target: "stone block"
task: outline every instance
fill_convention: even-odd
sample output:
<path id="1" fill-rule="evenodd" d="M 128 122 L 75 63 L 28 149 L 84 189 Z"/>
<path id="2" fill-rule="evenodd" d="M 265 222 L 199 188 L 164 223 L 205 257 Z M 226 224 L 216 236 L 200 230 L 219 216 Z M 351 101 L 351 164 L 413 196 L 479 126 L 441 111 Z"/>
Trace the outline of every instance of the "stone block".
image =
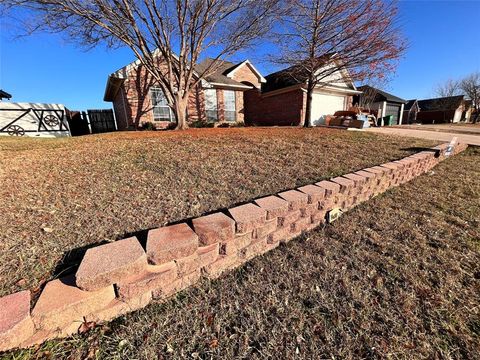
<path id="1" fill-rule="evenodd" d="M 135 298 L 143 294 L 152 292 L 167 286 L 178 278 L 179 271 L 178 270 L 178 265 L 173 260 L 172 262 L 159 266 L 150 265 L 147 270 L 133 275 L 124 281 L 117 284 L 116 286 L 118 297 L 122 300 L 126 300 Z"/>
<path id="2" fill-rule="evenodd" d="M 147 265 L 147 258 L 145 252 L 135 236 L 127 239 L 121 240 L 91 248 L 87 250 L 76 274 L 76 285 L 84 290 L 92 291 L 107 287 L 137 272 L 143 271 Z"/>
<path id="3" fill-rule="evenodd" d="M 264 209 L 252 203 L 248 203 L 228 210 L 235 221 L 236 223 L 236 232 L 241 234 L 252 231 L 256 228 L 261 226 L 265 224 L 267 211 Z"/>
<path id="4" fill-rule="evenodd" d="M 183 276 L 184 275 L 200 269 L 198 253 L 196 251 L 195 253 L 187 257 L 176 259 L 175 262 L 177 265 L 178 272 L 179 276 Z"/>
<path id="5" fill-rule="evenodd" d="M 75 325 L 79 327 L 83 321 L 85 316 L 92 314 L 106 307 L 115 297 L 114 287 L 111 285 L 95 291 L 84 291 L 76 286 L 74 276 L 69 276 L 64 278 L 54 280 L 47 283 L 36 304 L 32 312 L 32 318 L 36 328 L 51 331 Z"/>
<path id="6" fill-rule="evenodd" d="M 277 222 L 278 222 L 276 218 L 266 221 L 266 223 L 260 227 L 253 230 L 253 238 L 255 239 L 259 239 L 265 237 L 277 229 Z"/>
<path id="7" fill-rule="evenodd" d="M 291 190 L 283 192 L 282 192 L 278 194 L 279 197 L 285 200 L 289 203 L 289 210 L 292 211 L 298 210 L 305 206 L 308 202 L 308 195 L 299 191 L 295 190 Z"/>
<path id="8" fill-rule="evenodd" d="M 220 253 L 220 245 L 219 243 L 215 243 L 215 244 L 204 246 L 199 247 L 197 251 L 198 257 L 199 267 L 202 268 L 216 261 Z"/>
<path id="9" fill-rule="evenodd" d="M 268 251 L 267 237 L 264 237 L 264 238 L 256 240 L 246 247 L 238 251 L 238 258 L 242 261 L 247 261 L 251 259 Z"/>
<path id="10" fill-rule="evenodd" d="M 361 170 L 354 173 L 355 174 L 363 177 L 366 179 L 366 183 L 369 187 L 370 186 L 374 185 L 377 180 L 377 174 L 363 170 Z"/>
<path id="11" fill-rule="evenodd" d="M 313 204 L 317 203 L 325 198 L 326 193 L 326 189 L 322 187 L 314 185 L 305 185 L 307 186 L 299 187 L 298 190 L 308 195 L 308 202 L 309 204 Z"/>
<path id="12" fill-rule="evenodd" d="M 353 189 L 355 184 L 354 181 L 343 177 L 336 177 L 330 180 L 340 186 L 340 193 L 345 194 L 346 194 L 350 193 L 351 189 Z"/>
<path id="13" fill-rule="evenodd" d="M 238 250 L 247 246 L 252 242 L 253 236 L 252 236 L 253 232 L 254 231 L 242 234 L 237 234 L 232 240 L 225 242 L 220 245 L 220 255 L 236 255 Z M 275 221 L 274 219 L 269 221 Z"/>
<path id="14" fill-rule="evenodd" d="M 301 217 L 306 217 L 310 216 L 315 213 L 319 211 L 319 202 L 314 202 L 316 203 L 308 204 L 304 207 L 305 208 L 300 209 L 301 213 Z"/>
<path id="15" fill-rule="evenodd" d="M 34 325 L 30 315 L 30 291 L 26 290 L 5 296 L 0 298 L 0 351 L 5 351 L 19 346 L 24 341 L 31 337 L 34 332 Z"/>
<path id="16" fill-rule="evenodd" d="M 288 238 L 290 234 L 290 227 L 281 227 L 283 228 L 279 228 L 275 231 L 267 236 L 267 242 L 268 244 L 272 244 L 277 243 Z"/>
<path id="17" fill-rule="evenodd" d="M 223 213 L 220 212 L 193 219 L 193 228 L 199 238 L 199 242 L 201 246 L 207 246 L 219 242 L 223 242 L 232 239 L 235 233 L 235 221 Z"/>
<path id="18" fill-rule="evenodd" d="M 292 223 L 301 217 L 301 210 L 293 210 L 295 211 L 290 211 L 286 214 L 283 216 L 278 218 L 278 222 L 277 225 L 279 227 L 288 227 Z"/>
<path id="19" fill-rule="evenodd" d="M 264 198 L 256 199 L 254 202 L 259 206 L 267 211 L 267 215 L 266 219 L 269 220 L 277 218 L 282 216 L 288 212 L 289 205 L 288 202 L 276 196 L 269 196 Z"/>
<path id="20" fill-rule="evenodd" d="M 342 187 L 338 184 L 334 182 L 326 180 L 322 180 L 324 181 L 317 182 L 315 185 L 325 189 L 325 194 L 327 198 L 333 197 L 334 196 L 340 192 L 340 188 Z"/>
<path id="21" fill-rule="evenodd" d="M 152 292 L 146 292 L 138 295 L 127 298 L 117 299 L 112 300 L 107 306 L 100 310 L 94 313 L 88 315 L 84 318 L 88 322 L 92 321 L 98 323 L 109 321 L 119 316 L 141 309 L 145 307 L 151 302 L 152 298 Z"/>
<path id="22" fill-rule="evenodd" d="M 236 255 L 220 255 L 218 259 L 213 263 L 205 267 L 205 274 L 210 278 L 214 279 L 221 275 L 224 272 L 233 269 L 237 267 L 242 263 Z"/>
<path id="23" fill-rule="evenodd" d="M 306 230 L 308 226 L 312 223 L 311 218 L 312 217 L 304 217 L 306 218 L 301 218 L 296 221 L 293 224 L 292 222 L 291 232 L 296 233 L 301 233 L 301 232 Z"/>
<path id="24" fill-rule="evenodd" d="M 348 173 L 350 174 L 345 174 L 343 177 L 345 178 L 353 181 L 355 187 L 360 187 L 364 185 L 366 181 L 366 178 L 357 174 L 353 173 Z"/>
<path id="25" fill-rule="evenodd" d="M 196 253 L 198 246 L 198 235 L 185 223 L 181 223 L 174 225 L 168 226 L 152 230 L 149 231 L 147 241 L 147 254 L 149 262 L 156 265 L 160 265 L 176 259 L 187 257 Z"/>
<path id="26" fill-rule="evenodd" d="M 199 269 L 189 274 L 184 275 L 173 282 L 161 290 L 157 290 L 153 292 L 153 299 L 166 299 L 192 286 L 198 282 L 201 277 L 201 273 Z"/>

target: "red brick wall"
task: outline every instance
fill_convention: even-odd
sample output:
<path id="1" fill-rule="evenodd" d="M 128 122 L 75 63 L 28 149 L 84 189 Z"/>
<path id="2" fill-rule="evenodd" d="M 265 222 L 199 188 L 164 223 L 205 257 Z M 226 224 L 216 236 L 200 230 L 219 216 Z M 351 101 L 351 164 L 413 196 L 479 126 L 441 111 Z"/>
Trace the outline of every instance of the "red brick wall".
<path id="1" fill-rule="evenodd" d="M 232 79 L 237 81 L 240 82 L 247 82 L 253 85 L 258 88 L 260 88 L 261 84 L 258 77 L 253 71 L 248 64 L 246 64 L 236 69 L 236 70 L 232 78 Z"/>
<path id="2" fill-rule="evenodd" d="M 124 101 L 125 95 L 125 91 L 123 85 L 117 93 L 113 102 L 113 107 L 115 114 L 117 125 L 118 130 L 124 130 L 128 129 L 129 124 L 128 120 L 129 118 L 126 113 L 127 106 Z"/>
<path id="3" fill-rule="evenodd" d="M 250 125 L 252 124 L 265 126 L 274 125 L 287 126 L 294 125 L 298 125 L 303 116 L 305 104 L 305 96 L 301 89 L 291 91 L 271 96 L 262 96 L 257 88 L 248 91 L 244 93 L 245 111 L 245 122 Z"/>
<path id="4" fill-rule="evenodd" d="M 113 104 L 116 118 L 120 120 L 120 124 L 119 129 L 124 130 L 128 128 L 140 127 L 147 122 L 153 123 L 158 128 L 166 128 L 170 123 L 166 121 L 154 121 L 151 100 L 149 91 L 151 87 L 155 87 L 155 83 L 147 73 L 139 67 L 138 69 L 131 71 L 129 75 L 115 97 Z M 187 110 L 188 122 L 205 121 L 205 103 L 203 90 L 200 86 L 193 91 L 188 101 Z M 235 91 L 236 101 L 237 121 L 243 121 L 244 116 L 243 91 Z M 217 98 L 218 122 L 224 122 L 224 112 L 223 89 L 217 89 Z M 125 103 L 123 99 L 126 99 Z"/>

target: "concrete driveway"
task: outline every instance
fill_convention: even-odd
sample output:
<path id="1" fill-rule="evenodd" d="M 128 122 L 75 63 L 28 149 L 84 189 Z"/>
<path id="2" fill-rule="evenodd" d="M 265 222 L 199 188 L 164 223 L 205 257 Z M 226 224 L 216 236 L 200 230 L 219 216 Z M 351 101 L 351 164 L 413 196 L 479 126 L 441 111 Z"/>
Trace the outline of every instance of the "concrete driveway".
<path id="1" fill-rule="evenodd" d="M 418 138 L 430 140 L 436 140 L 444 142 L 450 142 L 453 137 L 457 137 L 459 142 L 468 144 L 473 145 L 480 146 L 480 132 L 463 133 L 453 132 L 446 132 L 446 129 L 442 129 L 442 131 L 428 130 L 421 130 L 417 128 L 411 128 L 408 126 L 403 127 L 383 127 L 371 128 L 365 129 L 365 131 L 389 135 L 394 135 L 401 136 Z"/>

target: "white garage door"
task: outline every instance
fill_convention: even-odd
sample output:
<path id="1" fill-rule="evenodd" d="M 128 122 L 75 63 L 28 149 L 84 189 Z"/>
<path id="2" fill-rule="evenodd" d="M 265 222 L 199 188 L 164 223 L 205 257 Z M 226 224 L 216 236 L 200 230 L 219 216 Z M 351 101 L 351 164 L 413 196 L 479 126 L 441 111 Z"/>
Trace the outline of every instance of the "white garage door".
<path id="1" fill-rule="evenodd" d="M 340 111 L 345 109 L 345 96 L 334 95 L 318 94 L 313 94 L 312 109 L 312 125 L 314 126 L 321 125 L 325 124 L 325 115 L 333 115 L 336 111 Z"/>

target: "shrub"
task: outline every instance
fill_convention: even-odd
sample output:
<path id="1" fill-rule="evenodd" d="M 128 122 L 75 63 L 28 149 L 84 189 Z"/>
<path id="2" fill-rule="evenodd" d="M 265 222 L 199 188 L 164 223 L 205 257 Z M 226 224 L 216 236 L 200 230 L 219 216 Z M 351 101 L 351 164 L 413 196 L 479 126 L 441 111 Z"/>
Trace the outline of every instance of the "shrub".
<path id="1" fill-rule="evenodd" d="M 214 127 L 214 123 L 212 122 L 206 122 L 201 120 L 197 120 L 192 122 L 188 125 L 192 128 L 212 128 Z"/>
<path id="2" fill-rule="evenodd" d="M 166 130 L 174 130 L 176 128 L 177 124 L 176 122 L 171 122 L 167 125 Z"/>
<path id="3" fill-rule="evenodd" d="M 148 131 L 152 131 L 156 130 L 156 126 L 151 122 L 146 122 L 142 124 L 142 129 Z"/>

